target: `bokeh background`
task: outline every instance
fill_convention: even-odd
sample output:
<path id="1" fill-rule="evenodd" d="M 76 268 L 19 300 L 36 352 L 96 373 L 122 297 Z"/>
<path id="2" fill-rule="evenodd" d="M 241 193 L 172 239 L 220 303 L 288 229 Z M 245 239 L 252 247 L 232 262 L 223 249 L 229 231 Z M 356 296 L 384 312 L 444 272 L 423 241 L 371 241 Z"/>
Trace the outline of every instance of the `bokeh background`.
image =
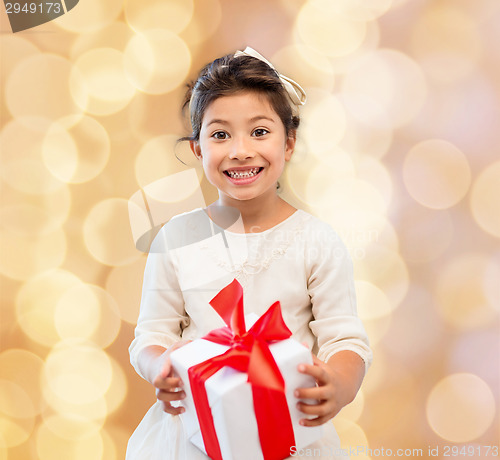
<path id="1" fill-rule="evenodd" d="M 189 132 L 180 111 L 186 83 L 211 59 L 250 45 L 274 63 L 278 70 L 298 81 L 308 91 L 296 153 L 282 180 L 284 197 L 331 223 L 343 237 L 353 256 L 359 309 L 373 344 L 375 359 L 357 399 L 334 419 L 344 447 L 358 449 L 355 458 L 378 458 L 402 448 L 405 457 L 444 458 L 445 446 L 467 446 L 468 458 L 495 458 L 484 446 L 498 445 L 499 422 L 500 172 L 500 2 L 496 0 L 252 0 L 82 0 L 71 12 L 52 22 L 13 35 L 3 5 L 1 9 L 0 256 L 1 299 L 0 404 L 0 459 L 53 459 L 122 460 L 129 436 L 155 398 L 153 390 L 135 374 L 127 359 L 137 314 L 146 254 L 136 249 L 128 215 L 129 199 L 155 181 L 189 169 L 175 158 L 175 140 Z M 184 206 L 200 187 L 186 184 L 164 207 Z M 217 196 L 197 170 L 206 204 Z"/>

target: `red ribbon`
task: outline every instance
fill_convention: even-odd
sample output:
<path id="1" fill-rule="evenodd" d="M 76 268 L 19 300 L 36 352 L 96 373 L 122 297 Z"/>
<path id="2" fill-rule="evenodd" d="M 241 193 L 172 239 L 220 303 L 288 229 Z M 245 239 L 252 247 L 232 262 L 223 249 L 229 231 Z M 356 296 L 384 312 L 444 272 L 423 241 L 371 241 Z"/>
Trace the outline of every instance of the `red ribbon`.
<path id="1" fill-rule="evenodd" d="M 290 448 L 295 445 L 293 429 L 285 394 L 285 386 L 283 378 L 269 348 L 269 343 L 289 338 L 292 334 L 282 319 L 280 303 L 276 302 L 267 310 L 247 332 L 245 326 L 243 310 L 243 289 L 235 278 L 231 283 L 219 292 L 210 303 L 228 326 L 211 331 L 204 339 L 231 347 L 224 354 L 217 356 L 191 367 L 188 372 L 193 397 L 207 454 L 213 460 L 223 460 L 205 388 L 205 381 L 222 368 L 228 366 L 248 374 L 248 381 L 252 388 L 254 410 L 257 422 L 260 442 L 263 454 L 265 460 L 281 460 L 290 456 Z"/>

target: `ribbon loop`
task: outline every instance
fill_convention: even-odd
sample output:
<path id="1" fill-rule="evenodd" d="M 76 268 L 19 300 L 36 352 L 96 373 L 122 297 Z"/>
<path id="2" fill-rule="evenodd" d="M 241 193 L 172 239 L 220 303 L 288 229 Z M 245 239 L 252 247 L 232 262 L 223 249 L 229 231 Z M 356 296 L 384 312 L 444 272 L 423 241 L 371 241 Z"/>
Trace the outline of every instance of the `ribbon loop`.
<path id="1" fill-rule="evenodd" d="M 307 99 L 306 94 L 303 88 L 296 82 L 290 78 L 280 74 L 272 64 L 272 63 L 265 58 L 251 47 L 246 47 L 244 51 L 239 50 L 235 52 L 234 57 L 243 56 L 250 56 L 258 59 L 266 63 L 270 67 L 275 70 L 279 77 L 286 91 L 294 105 L 293 109 L 294 115 L 298 115 L 298 106 L 305 104 Z"/>

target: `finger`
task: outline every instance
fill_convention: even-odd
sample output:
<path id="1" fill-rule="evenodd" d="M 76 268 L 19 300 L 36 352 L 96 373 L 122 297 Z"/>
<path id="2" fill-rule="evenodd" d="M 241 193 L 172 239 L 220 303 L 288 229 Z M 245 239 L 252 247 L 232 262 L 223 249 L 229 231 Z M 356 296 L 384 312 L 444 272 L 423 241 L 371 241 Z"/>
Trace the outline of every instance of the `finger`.
<path id="1" fill-rule="evenodd" d="M 333 418 L 334 415 L 323 415 L 325 416 L 317 417 L 312 419 L 308 419 L 304 418 L 299 421 L 300 425 L 304 426 L 308 426 L 310 427 L 322 425 L 332 418 Z"/>
<path id="2" fill-rule="evenodd" d="M 174 392 L 170 391 L 158 390 L 156 393 L 157 399 L 161 401 L 166 402 L 178 401 L 183 400 L 186 396 L 185 392 L 183 391 L 176 391 Z"/>
<path id="3" fill-rule="evenodd" d="M 183 387 L 183 383 L 181 379 L 178 377 L 172 377 L 162 378 L 161 376 L 157 376 L 153 382 L 153 386 L 159 389 L 166 390 L 174 390 L 174 389 Z"/>
<path id="4" fill-rule="evenodd" d="M 299 372 L 305 374 L 310 375 L 317 381 L 322 384 L 329 383 L 329 375 L 324 368 L 323 365 L 312 364 L 301 364 L 297 367 Z"/>
<path id="5" fill-rule="evenodd" d="M 167 402 L 163 402 L 163 408 L 164 412 L 166 412 L 172 415 L 177 415 L 181 414 L 185 412 L 185 408 L 181 406 L 179 407 L 175 407 L 171 405 L 171 404 Z"/>
<path id="6" fill-rule="evenodd" d="M 335 407 L 335 406 L 332 402 L 325 401 L 318 403 L 314 404 L 310 404 L 302 402 L 297 402 L 297 408 L 303 413 L 307 415 L 319 416 L 323 416 L 333 412 Z"/>
<path id="7" fill-rule="evenodd" d="M 323 400 L 327 400 L 334 396 L 331 391 L 327 387 L 323 386 L 317 386 L 319 387 L 301 388 L 295 390 L 294 394 L 297 399 L 304 399 Z"/>

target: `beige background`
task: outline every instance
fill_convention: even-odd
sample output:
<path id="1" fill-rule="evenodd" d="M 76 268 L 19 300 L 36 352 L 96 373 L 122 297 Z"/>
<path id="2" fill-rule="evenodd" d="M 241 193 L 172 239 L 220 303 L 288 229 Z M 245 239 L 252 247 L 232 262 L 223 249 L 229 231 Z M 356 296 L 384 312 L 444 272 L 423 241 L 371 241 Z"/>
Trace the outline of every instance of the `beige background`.
<path id="1" fill-rule="evenodd" d="M 364 320 L 373 345 L 375 360 L 356 401 L 334 419 L 345 448 L 359 449 L 353 458 L 377 458 L 397 449 L 423 449 L 411 455 L 430 459 L 429 447 L 439 446 L 438 458 L 445 458 L 445 446 L 465 446 L 468 458 L 488 458 L 485 446 L 498 443 L 500 227 L 499 97 L 500 93 L 500 1 L 369 0 L 284 0 L 280 1 L 206 0 L 82 0 L 70 13 L 36 28 L 12 35 L 4 8 L 1 13 L 0 254 L 1 297 L 0 408 L 0 459 L 123 459 L 127 439 L 155 398 L 151 387 L 140 379 L 128 363 L 128 348 L 137 316 L 145 254 L 135 249 L 128 212 L 129 200 L 143 189 L 152 202 L 152 218 L 161 220 L 170 211 L 214 200 L 214 191 L 202 180 L 202 196 L 196 179 L 188 182 L 165 200 L 151 184 L 187 169 L 174 158 L 175 139 L 188 133 L 179 111 L 186 83 L 211 59 L 250 45 L 272 61 L 280 71 L 298 81 L 308 91 L 297 150 L 282 180 L 284 197 L 331 223 L 343 237 L 353 256 L 360 315 Z M 139 211 L 132 223 L 136 229 L 145 223 Z"/>

